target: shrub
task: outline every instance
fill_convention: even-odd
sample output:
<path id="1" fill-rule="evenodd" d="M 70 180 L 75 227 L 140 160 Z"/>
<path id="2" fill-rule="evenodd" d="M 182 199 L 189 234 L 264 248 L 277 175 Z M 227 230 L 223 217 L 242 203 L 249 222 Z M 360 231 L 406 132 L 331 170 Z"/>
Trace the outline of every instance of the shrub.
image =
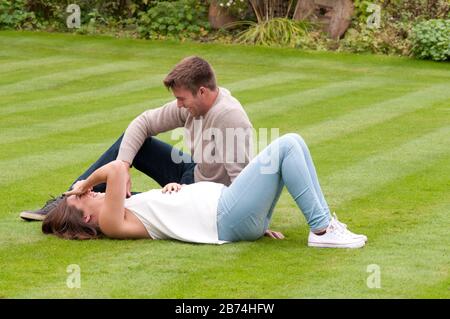
<path id="1" fill-rule="evenodd" d="M 362 23 L 366 21 L 370 14 L 372 14 L 367 11 L 370 2 L 366 0 L 353 0 L 354 10 L 354 17 L 357 21 Z"/>
<path id="2" fill-rule="evenodd" d="M 389 23 L 384 23 L 381 29 L 369 29 L 365 23 L 360 23 L 347 30 L 345 38 L 340 41 L 339 49 L 342 50 L 358 53 L 369 53 L 395 55 L 409 55 L 411 51 L 411 43 L 409 39 L 409 34 L 410 24 L 401 22 L 393 22 Z"/>
<path id="3" fill-rule="evenodd" d="M 431 59 L 437 61 L 442 61 L 450 59 L 450 19 L 446 20 L 440 19 L 433 19 L 416 24 L 412 31 L 412 39 L 413 47 L 412 52 L 417 58 L 426 59 Z"/>
<path id="4" fill-rule="evenodd" d="M 344 39 L 340 41 L 339 49 L 354 52 L 364 52 L 401 55 L 411 55 L 412 47 L 412 39 L 411 35 L 414 24 L 418 21 L 439 18 L 445 18 L 449 15 L 450 3 L 446 0 L 354 0 L 355 11 L 351 27 L 346 33 Z M 371 29 L 367 27 L 367 18 L 370 13 L 367 12 L 368 3 L 375 3 L 381 6 L 381 28 L 377 29 Z"/>
<path id="5" fill-rule="evenodd" d="M 26 0 L 0 0 L 0 29 L 32 29 L 38 25 L 34 12 L 28 12 L 26 8 Z"/>
<path id="6" fill-rule="evenodd" d="M 194 38 L 207 35 L 210 28 L 207 15 L 207 9 L 204 3 L 194 0 L 179 0 L 175 1 L 170 1 L 158 2 L 152 7 L 146 11 L 138 13 L 138 31 L 141 37 L 148 38 L 154 38 L 169 37 L 180 38 L 189 37 Z"/>
<path id="7" fill-rule="evenodd" d="M 28 0 L 27 6 L 28 10 L 34 12 L 37 18 L 45 29 L 54 29 L 62 31 L 69 31 L 66 27 L 66 18 L 70 14 L 66 12 L 67 5 L 71 3 L 77 4 L 80 8 L 81 14 L 81 24 L 82 28 L 90 28 L 102 25 L 108 26 L 116 24 L 122 19 L 130 17 L 138 7 L 133 1 L 123 1 L 117 0 L 113 1 L 101 0 L 78 0 L 74 1 L 62 0 Z"/>
<path id="8" fill-rule="evenodd" d="M 325 51 L 328 50 L 335 50 L 338 45 L 337 40 L 332 39 L 324 32 L 320 30 L 312 30 L 314 31 L 309 31 L 303 35 L 297 40 L 296 47 L 300 49 L 307 50 Z"/>
<path id="9" fill-rule="evenodd" d="M 36 16 L 36 18 L 44 28 L 50 26 L 56 29 L 61 29 L 65 24 L 65 20 L 66 14 L 65 10 L 67 6 L 67 1 L 56 0 L 52 1 L 48 0 L 27 0 L 26 8 L 29 12 L 33 12 Z"/>
<path id="10" fill-rule="evenodd" d="M 394 21 L 410 22 L 433 19 L 446 19 L 450 10 L 450 2 L 447 0 L 390 0 L 392 1 L 383 0 L 383 12 L 391 17 Z"/>
<path id="11" fill-rule="evenodd" d="M 300 38 L 306 35 L 306 34 L 310 28 L 311 24 L 309 23 L 297 21 L 287 18 L 275 18 L 263 21 L 258 23 L 254 22 L 244 22 L 250 25 L 248 29 L 239 33 L 235 42 L 246 44 L 253 44 L 269 46 L 288 46 L 293 47 L 298 45 Z"/>

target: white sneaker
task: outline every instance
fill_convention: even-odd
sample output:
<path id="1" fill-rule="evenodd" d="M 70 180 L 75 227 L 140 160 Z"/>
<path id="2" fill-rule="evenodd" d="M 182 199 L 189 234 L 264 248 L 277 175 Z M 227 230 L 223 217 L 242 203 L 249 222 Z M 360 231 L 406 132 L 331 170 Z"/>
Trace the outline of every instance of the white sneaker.
<path id="1" fill-rule="evenodd" d="M 355 238 L 349 234 L 349 230 L 344 230 L 337 219 L 334 216 L 326 230 L 326 233 L 322 235 L 317 235 L 312 232 L 309 233 L 308 242 L 308 246 L 312 247 L 333 248 L 360 248 L 365 245 L 365 241 L 360 238 Z"/>
<path id="2" fill-rule="evenodd" d="M 342 227 L 342 229 L 348 233 L 348 234 L 354 238 L 358 238 L 364 240 L 366 243 L 368 240 L 367 236 L 360 234 L 356 234 L 352 232 L 347 229 L 347 225 L 346 224 L 339 221 L 335 212 L 333 212 L 333 216 L 337 222 L 338 225 Z"/>

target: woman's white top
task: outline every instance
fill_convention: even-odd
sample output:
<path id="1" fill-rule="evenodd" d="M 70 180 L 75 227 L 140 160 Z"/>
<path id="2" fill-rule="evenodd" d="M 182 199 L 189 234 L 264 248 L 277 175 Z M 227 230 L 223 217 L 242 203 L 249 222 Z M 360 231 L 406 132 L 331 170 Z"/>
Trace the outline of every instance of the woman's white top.
<path id="1" fill-rule="evenodd" d="M 187 242 L 215 244 L 222 244 L 227 242 L 218 240 L 217 219 L 217 208 L 219 199 L 222 191 L 225 186 L 222 184 L 211 182 L 200 182 L 188 185 L 183 185 L 181 189 L 177 192 L 167 193 L 162 193 L 161 189 L 156 189 L 135 195 L 125 200 L 125 207 L 134 213 L 143 224 L 151 237 L 154 239 L 174 239 Z"/>

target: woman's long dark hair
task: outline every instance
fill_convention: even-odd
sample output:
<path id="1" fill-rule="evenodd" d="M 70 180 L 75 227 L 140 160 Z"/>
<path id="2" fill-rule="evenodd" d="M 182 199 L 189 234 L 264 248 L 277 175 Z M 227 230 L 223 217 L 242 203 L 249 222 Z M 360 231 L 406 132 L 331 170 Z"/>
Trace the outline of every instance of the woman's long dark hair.
<path id="1" fill-rule="evenodd" d="M 42 230 L 44 234 L 53 234 L 61 238 L 68 239 L 76 239 L 80 240 L 89 239 L 95 239 L 103 236 L 103 235 L 99 228 L 84 221 L 83 216 L 83 211 L 71 206 L 67 202 L 66 196 L 57 206 L 48 213 L 42 224 Z"/>

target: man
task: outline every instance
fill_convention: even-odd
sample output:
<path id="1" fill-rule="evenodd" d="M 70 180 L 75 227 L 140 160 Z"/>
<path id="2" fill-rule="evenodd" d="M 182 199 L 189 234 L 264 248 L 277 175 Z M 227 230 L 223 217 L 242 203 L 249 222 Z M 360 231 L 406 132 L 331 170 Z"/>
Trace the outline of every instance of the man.
<path id="1" fill-rule="evenodd" d="M 122 136 L 84 173 L 75 181 L 69 189 L 78 181 L 85 179 L 98 168 L 116 159 L 122 160 L 152 178 L 162 186 L 172 182 L 187 184 L 202 181 L 210 181 L 230 185 L 240 172 L 248 163 L 251 157 L 252 135 L 252 126 L 246 113 L 237 99 L 231 96 L 229 90 L 217 87 L 214 71 L 208 62 L 198 57 L 193 56 L 184 59 L 176 65 L 163 81 L 165 86 L 171 90 L 176 99 L 159 108 L 146 111 L 132 121 Z M 185 127 L 192 157 L 153 137 L 161 133 L 172 130 L 179 127 Z M 44 219 L 47 213 L 58 204 L 62 197 L 61 196 L 49 201 L 39 210 L 21 212 L 20 217 L 27 221 Z M 127 196 L 131 196 L 131 180 L 128 171 Z M 105 192 L 105 184 L 94 187 L 95 192 Z"/>

